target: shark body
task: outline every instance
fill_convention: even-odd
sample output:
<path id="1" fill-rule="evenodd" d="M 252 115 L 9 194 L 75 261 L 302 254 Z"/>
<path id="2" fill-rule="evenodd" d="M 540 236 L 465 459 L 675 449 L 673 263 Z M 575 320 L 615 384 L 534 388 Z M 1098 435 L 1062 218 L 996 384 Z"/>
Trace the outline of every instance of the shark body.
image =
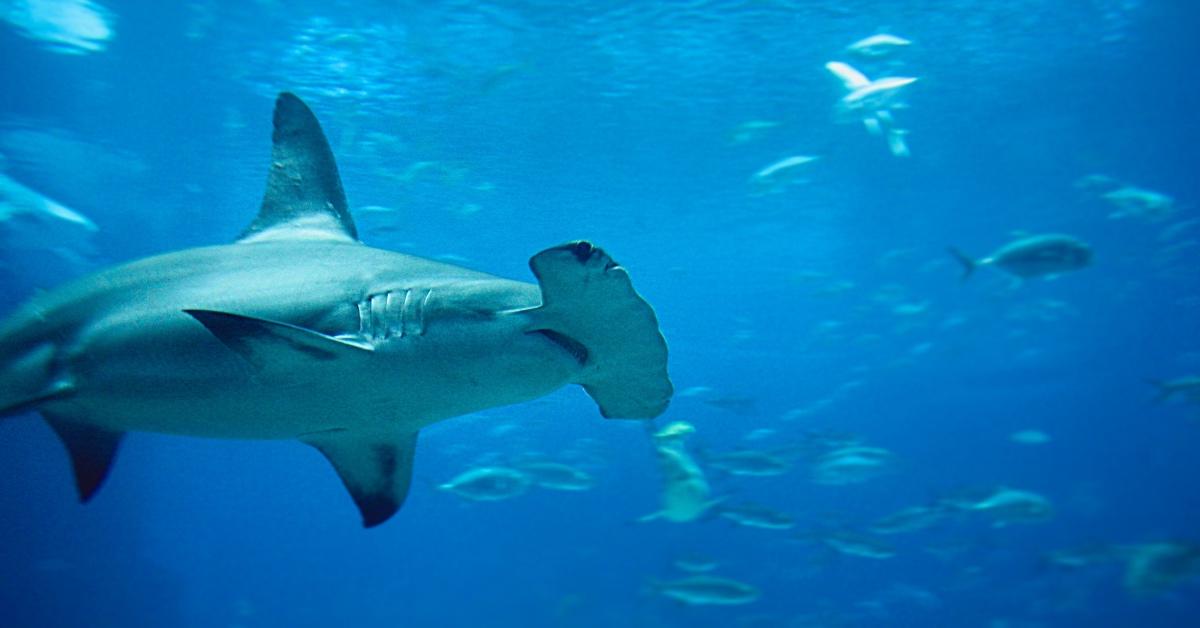
<path id="1" fill-rule="evenodd" d="M 47 420 L 69 451 L 81 500 L 89 500 L 105 479 L 124 432 L 143 431 L 237 439 L 298 439 L 319 449 L 334 466 L 370 528 L 397 512 L 408 492 L 418 430 L 431 423 L 483 409 L 531 400 L 570 383 L 582 384 L 608 418 L 651 418 L 663 412 L 673 391 L 666 370 L 666 347 L 652 309 L 633 289 L 626 270 L 589 242 L 574 242 L 542 251 L 529 260 L 538 285 L 505 279 L 443 263 L 369 247 L 358 241 L 331 152 L 315 116 L 298 98 L 284 92 L 276 102 L 271 170 L 260 214 L 235 244 L 182 250 L 110 268 L 34 298 L 0 326 L 0 416 L 36 410 Z"/>

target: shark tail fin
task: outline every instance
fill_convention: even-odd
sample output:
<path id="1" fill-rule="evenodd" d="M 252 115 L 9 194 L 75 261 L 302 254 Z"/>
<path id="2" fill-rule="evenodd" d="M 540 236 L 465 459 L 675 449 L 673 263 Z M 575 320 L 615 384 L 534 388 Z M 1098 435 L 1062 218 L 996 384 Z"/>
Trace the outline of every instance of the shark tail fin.
<path id="1" fill-rule="evenodd" d="M 960 280 L 965 281 L 971 277 L 979 263 L 974 260 L 955 247 L 948 247 L 947 250 L 963 267 L 963 273 Z"/>
<path id="2" fill-rule="evenodd" d="M 595 401 L 605 418 L 654 418 L 665 410 L 674 391 L 667 372 L 667 347 L 652 308 L 633 288 L 626 270 L 600 249 L 585 241 L 578 241 L 544 250 L 531 258 L 530 266 L 541 286 L 543 305 L 532 312 L 534 327 L 529 331 L 542 333 L 575 355 L 584 367 L 578 381 Z"/>

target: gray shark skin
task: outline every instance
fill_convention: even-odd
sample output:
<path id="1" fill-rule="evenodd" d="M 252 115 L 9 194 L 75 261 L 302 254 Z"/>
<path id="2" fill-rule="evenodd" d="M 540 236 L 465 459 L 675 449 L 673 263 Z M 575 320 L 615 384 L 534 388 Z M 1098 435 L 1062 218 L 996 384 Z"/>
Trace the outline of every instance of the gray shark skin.
<path id="1" fill-rule="evenodd" d="M 667 350 L 653 310 L 634 290 L 625 269 L 587 241 L 542 250 L 529 261 L 538 285 L 509 280 L 447 264 L 368 247 L 357 240 L 332 153 L 313 113 L 296 96 L 283 92 L 276 102 L 271 166 L 261 212 L 236 243 L 178 251 L 110 268 L 34 298 L 0 326 L 0 416 L 39 411 L 63 441 L 70 455 L 81 501 L 91 499 L 107 475 L 124 432 L 142 431 L 237 439 L 298 439 L 319 449 L 332 463 L 360 510 L 365 528 L 383 523 L 401 507 L 409 489 L 417 432 L 426 425 L 463 414 L 534 399 L 570 383 L 581 384 L 608 418 L 651 418 L 664 412 L 673 390 L 666 371 Z"/>

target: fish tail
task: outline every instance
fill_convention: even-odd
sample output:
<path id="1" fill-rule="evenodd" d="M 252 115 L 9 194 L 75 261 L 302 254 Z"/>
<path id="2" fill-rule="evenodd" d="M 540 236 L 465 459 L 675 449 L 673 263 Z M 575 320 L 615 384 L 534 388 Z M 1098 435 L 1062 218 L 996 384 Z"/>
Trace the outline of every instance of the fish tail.
<path id="1" fill-rule="evenodd" d="M 1153 403 L 1162 403 L 1167 401 L 1172 395 L 1172 390 L 1162 380 L 1146 379 L 1145 381 L 1156 388 L 1156 393 L 1152 400 Z"/>
<path id="2" fill-rule="evenodd" d="M 955 247 L 950 246 L 946 249 L 964 268 L 961 278 L 964 282 L 970 278 L 978 265 L 976 261 L 971 258 Z"/>

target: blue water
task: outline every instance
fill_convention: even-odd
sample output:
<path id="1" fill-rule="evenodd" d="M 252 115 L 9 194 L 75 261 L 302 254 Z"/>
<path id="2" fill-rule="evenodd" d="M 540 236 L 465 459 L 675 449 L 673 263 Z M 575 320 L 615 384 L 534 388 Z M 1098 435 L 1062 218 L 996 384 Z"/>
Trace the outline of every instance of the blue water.
<path id="1" fill-rule="evenodd" d="M 269 157 L 272 99 L 286 89 L 304 98 L 325 125 L 364 242 L 529 282 L 528 257 L 563 240 L 591 239 L 621 261 L 662 322 L 677 396 L 659 423 L 689 421 L 694 450 L 801 449 L 815 431 L 849 434 L 896 455 L 892 472 L 862 483 L 829 487 L 810 482 L 811 457 L 796 453 L 787 474 L 759 479 L 708 473 L 715 494 L 762 503 L 796 517 L 792 532 L 737 527 L 718 516 L 689 523 L 634 522 L 657 508 L 661 482 L 652 447 L 637 423 L 604 420 L 578 386 L 539 400 L 440 423 L 423 431 L 412 492 L 398 516 L 367 531 L 337 477 L 317 452 L 296 442 L 212 440 L 137 433 L 126 438 L 106 486 L 89 505 L 78 505 L 64 448 L 34 414 L 0 422 L 0 626 L 409 626 L 1180 626 L 1200 624 L 1197 577 L 1145 594 L 1123 587 L 1120 560 L 1073 570 L 1046 567 L 1046 553 L 1080 546 L 1200 542 L 1200 425 L 1194 403 L 1155 404 L 1148 380 L 1200 373 L 1200 299 L 1197 155 L 1200 137 L 1195 6 L 1162 0 L 888 2 L 883 0 L 659 3 L 577 2 L 406 3 L 193 1 L 81 3 L 111 28 L 94 50 L 47 41 L 11 17 L 32 2 L 9 0 L 0 27 L 0 172 L 92 220 L 99 229 L 83 236 L 52 220 L 3 239 L 0 311 L 89 270 L 175 249 L 231 241 L 257 212 Z M 998 527 L 969 516 L 889 539 L 897 555 L 884 561 L 835 554 L 805 539 L 806 531 L 854 527 L 966 487 L 1000 485 L 1035 491 L 1055 504 L 1051 520 Z M 598 478 L 590 492 L 535 490 L 509 501 L 471 503 L 435 488 L 463 470 L 538 453 L 575 464 Z M 1021 283 L 988 267 L 961 283 L 947 244 L 981 257 L 1023 233 L 1066 232 L 1092 245 L 1096 263 L 1080 271 Z M 830 60 L 850 61 L 871 75 L 918 76 L 893 116 L 907 130 L 911 157 L 892 156 L 884 139 L 833 113 L 845 89 L 822 68 Z M 672 560 L 694 552 L 718 561 L 716 573 L 760 588 L 760 599 L 742 606 L 683 606 L 656 594 L 653 582 L 681 577 Z M 1112 216 L 1115 207 L 1076 183 L 1091 173 L 1174 197 L 1169 216 Z M 817 156 L 797 182 L 769 195 L 752 194 L 750 175 L 791 154 Z M 903 35 L 914 43 L 881 60 L 860 60 L 845 46 L 879 31 Z M 753 119 L 778 123 L 750 142 L 730 142 L 732 129 Z M 1030 428 L 1051 436 L 1044 445 L 1017 444 L 1008 435 Z"/>

